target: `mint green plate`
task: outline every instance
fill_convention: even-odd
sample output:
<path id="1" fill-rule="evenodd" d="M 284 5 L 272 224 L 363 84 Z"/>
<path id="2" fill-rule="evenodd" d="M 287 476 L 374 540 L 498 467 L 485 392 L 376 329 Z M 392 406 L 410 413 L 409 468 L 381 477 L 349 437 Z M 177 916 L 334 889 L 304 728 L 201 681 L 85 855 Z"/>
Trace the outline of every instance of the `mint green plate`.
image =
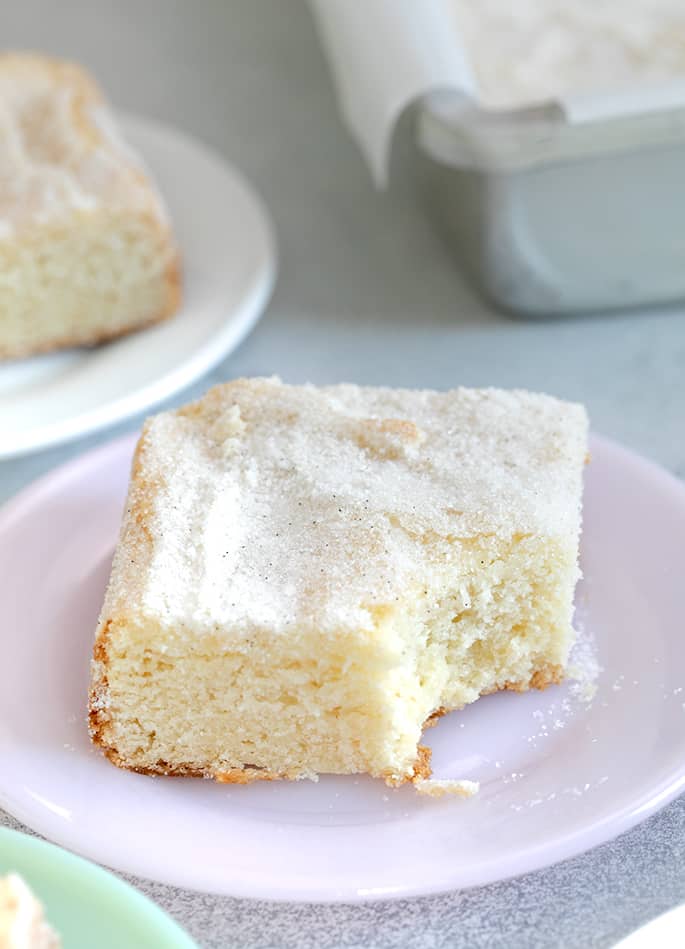
<path id="1" fill-rule="evenodd" d="M 64 949 L 154 949 L 197 949 L 196 944 L 158 907 L 137 891 L 98 866 L 44 841 L 4 828 L 0 828 L 0 875 L 15 871 L 23 877 L 43 904 L 49 924 L 60 934 Z"/>

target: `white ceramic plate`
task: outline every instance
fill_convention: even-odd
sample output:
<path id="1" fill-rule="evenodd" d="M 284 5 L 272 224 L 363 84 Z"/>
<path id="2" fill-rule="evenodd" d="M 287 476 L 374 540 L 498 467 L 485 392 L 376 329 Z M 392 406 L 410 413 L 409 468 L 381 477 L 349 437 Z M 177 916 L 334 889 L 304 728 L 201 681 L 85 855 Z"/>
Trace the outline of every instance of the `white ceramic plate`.
<path id="1" fill-rule="evenodd" d="M 618 944 L 614 949 L 658 949 L 682 949 L 685 944 L 685 904 L 661 915 L 636 931 L 632 933 Z"/>
<path id="2" fill-rule="evenodd" d="M 90 747 L 85 729 L 85 705 L 92 637 L 118 529 L 134 440 L 117 440 L 58 469 L 9 503 L 0 518 L 0 805 L 47 837 L 112 867 L 181 886 L 251 897 L 305 900 L 352 900 L 426 893 L 482 884 L 551 864 L 611 838 L 664 805 L 685 785 L 685 642 L 682 618 L 682 572 L 685 561 L 685 487 L 665 472 L 610 443 L 595 439 L 587 479 L 582 560 L 586 578 L 579 588 L 578 603 L 586 655 L 593 637 L 601 667 L 593 700 L 574 684 L 522 695 L 498 693 L 446 717 L 425 736 L 433 748 L 436 775 L 480 780 L 481 791 L 473 800 L 420 798 L 410 787 L 392 791 L 371 778 L 327 777 L 318 782 L 272 783 L 233 787 L 195 779 L 148 777 L 117 770 Z"/>
<path id="3" fill-rule="evenodd" d="M 34 358 L 0 363 L 0 458 L 10 457 L 75 438 L 144 410 L 193 382 L 233 350 L 250 330 L 266 306 L 275 278 L 275 246 L 269 218 L 260 200 L 237 171 L 203 145 L 175 130 L 145 119 L 126 117 L 120 119 L 124 134 L 146 162 L 168 204 L 183 259 L 184 298 L 180 311 L 167 322 L 92 349 L 73 349 Z"/>

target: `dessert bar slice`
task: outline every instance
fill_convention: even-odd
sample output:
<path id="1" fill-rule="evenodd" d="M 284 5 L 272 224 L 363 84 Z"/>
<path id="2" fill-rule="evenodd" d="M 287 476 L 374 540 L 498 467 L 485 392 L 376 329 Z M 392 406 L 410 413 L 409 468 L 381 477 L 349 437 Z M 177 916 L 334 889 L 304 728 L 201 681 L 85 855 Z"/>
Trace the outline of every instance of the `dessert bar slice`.
<path id="1" fill-rule="evenodd" d="M 419 743 L 424 724 L 436 714 L 459 708 L 494 690 L 540 688 L 561 680 L 571 643 L 587 424 L 583 407 L 523 391 L 478 390 L 416 391 L 381 388 L 290 386 L 276 380 L 250 379 L 215 387 L 198 402 L 148 420 L 137 447 L 122 530 L 96 636 L 90 706 L 91 735 L 116 765 L 145 772 L 202 775 L 233 782 L 363 772 L 397 783 L 429 775 L 428 760 Z"/>
<path id="2" fill-rule="evenodd" d="M 18 357 L 66 346 L 91 345 L 161 320 L 176 311 L 180 297 L 179 258 L 164 205 L 147 173 L 120 136 L 114 120 L 92 78 L 78 66 L 39 55 L 0 53 L 0 358 Z"/>

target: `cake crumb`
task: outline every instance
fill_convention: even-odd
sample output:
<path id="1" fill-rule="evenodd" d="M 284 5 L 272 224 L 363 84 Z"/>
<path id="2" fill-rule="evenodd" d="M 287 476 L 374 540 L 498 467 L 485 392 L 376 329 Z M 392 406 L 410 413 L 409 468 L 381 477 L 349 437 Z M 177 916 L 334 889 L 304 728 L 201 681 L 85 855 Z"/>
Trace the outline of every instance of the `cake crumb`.
<path id="1" fill-rule="evenodd" d="M 469 780 L 439 779 L 416 777 L 413 782 L 414 787 L 419 794 L 436 798 L 447 796 L 457 796 L 468 798 L 475 796 L 479 791 L 480 786 L 479 782 Z"/>

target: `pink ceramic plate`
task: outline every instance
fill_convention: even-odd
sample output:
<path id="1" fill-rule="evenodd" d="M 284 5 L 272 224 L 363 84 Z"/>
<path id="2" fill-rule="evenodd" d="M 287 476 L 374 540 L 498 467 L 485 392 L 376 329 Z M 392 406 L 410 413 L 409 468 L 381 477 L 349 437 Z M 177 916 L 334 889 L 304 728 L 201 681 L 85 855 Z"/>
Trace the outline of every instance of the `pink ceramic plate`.
<path id="1" fill-rule="evenodd" d="M 685 558 L 685 487 L 665 472 L 610 443 L 596 439 L 587 478 L 583 565 L 586 577 L 578 592 L 579 618 L 584 629 L 578 661 L 584 680 L 540 693 L 494 695 L 444 719 L 426 735 L 433 748 L 436 775 L 480 780 L 481 791 L 473 800 L 420 798 L 410 787 L 392 791 L 376 780 L 352 777 L 234 787 L 194 779 L 146 777 L 117 770 L 90 747 L 84 724 L 91 639 L 108 572 L 126 487 L 133 438 L 112 442 L 56 471 L 12 501 L 0 516 L 0 805 L 50 839 L 112 867 L 173 884 L 215 892 L 272 899 L 353 900 L 429 893 L 486 883 L 551 864 L 614 837 L 672 799 L 685 784 L 685 643 L 682 614 L 682 587 Z M 601 669 L 591 698 L 593 649 Z"/>

